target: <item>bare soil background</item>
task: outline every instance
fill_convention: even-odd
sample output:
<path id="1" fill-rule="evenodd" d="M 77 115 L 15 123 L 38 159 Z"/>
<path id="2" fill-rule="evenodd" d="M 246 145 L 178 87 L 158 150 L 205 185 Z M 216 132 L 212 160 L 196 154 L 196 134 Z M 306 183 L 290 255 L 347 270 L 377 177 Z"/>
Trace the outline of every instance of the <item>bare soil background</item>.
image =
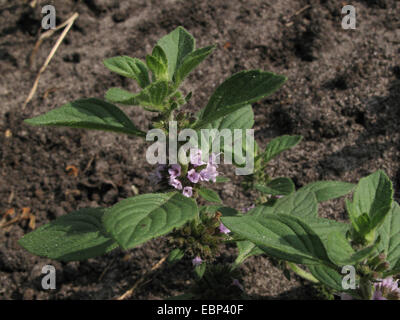
<path id="1" fill-rule="evenodd" d="M 299 187 L 316 180 L 327 179 L 357 182 L 361 177 L 382 168 L 393 180 L 398 200 L 400 187 L 400 2 L 393 0 L 361 0 L 350 3 L 357 8 L 357 30 L 341 29 L 341 9 L 345 2 L 324 0 L 238 1 L 155 0 L 143 1 L 86 0 L 46 1 L 56 7 L 58 24 L 77 11 L 80 15 L 42 77 L 35 98 L 22 111 L 22 105 L 29 92 L 37 72 L 45 60 L 59 33 L 42 43 L 32 66 L 28 60 L 40 31 L 42 1 L 33 9 L 22 1 L 0 0 L 0 217 L 12 207 L 18 215 L 25 206 L 30 208 L 39 226 L 78 208 L 92 206 L 109 206 L 133 194 L 132 184 L 142 193 L 153 191 L 145 179 L 152 168 L 144 159 L 145 143 L 139 139 L 108 133 L 58 128 L 36 128 L 27 126 L 21 121 L 81 97 L 102 97 L 109 87 L 118 86 L 131 90 L 138 89 L 132 82 L 108 71 L 102 64 L 103 59 L 118 55 L 127 55 L 143 59 L 159 38 L 181 25 L 195 36 L 198 48 L 215 42 L 218 48 L 184 83 L 185 92 L 195 91 L 187 110 L 193 112 L 204 106 L 215 87 L 231 74 L 246 69 L 262 69 L 286 75 L 289 81 L 277 93 L 255 105 L 256 139 L 263 148 L 272 137 L 284 134 L 301 134 L 305 138 L 292 153 L 286 152 L 272 162 L 269 171 L 273 176 L 290 176 Z M 102 257 L 83 262 L 61 263 L 32 256 L 18 245 L 17 240 L 31 230 L 25 221 L 0 229 L 0 299 L 110 299 L 124 293 L 144 271 L 149 269 L 169 251 L 165 240 L 160 238 L 127 252 L 118 249 Z M 244 288 L 253 298 L 270 299 L 317 299 L 317 294 L 309 285 L 296 277 L 289 281 L 263 256 L 250 258 L 242 267 Z M 153 279 L 134 293 L 132 299 L 162 299 L 182 293 L 190 284 L 193 277 L 190 261 L 184 260 L 171 268 L 165 265 Z M 232 168 L 227 166 L 223 169 L 233 181 L 218 189 L 224 204 L 241 209 L 252 203 L 252 196 L 241 191 L 239 178 L 234 176 Z M 57 269 L 57 290 L 47 291 L 41 289 L 41 267 L 49 262 Z M 346 219 L 342 199 L 322 205 L 320 215 L 331 218 Z M 146 130 L 150 114 L 136 107 L 124 108 L 139 127 Z M 232 246 L 223 251 L 220 261 L 232 261 L 236 250 Z M 69 175 L 65 168 L 74 164 L 79 170 L 78 176 Z"/>

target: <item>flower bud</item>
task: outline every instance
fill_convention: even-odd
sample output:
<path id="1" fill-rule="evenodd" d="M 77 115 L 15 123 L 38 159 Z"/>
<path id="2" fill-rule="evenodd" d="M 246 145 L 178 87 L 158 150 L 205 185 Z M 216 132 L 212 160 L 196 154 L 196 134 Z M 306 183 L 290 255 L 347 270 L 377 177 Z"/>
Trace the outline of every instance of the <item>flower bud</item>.
<path id="1" fill-rule="evenodd" d="M 379 272 L 382 272 L 388 270 L 390 267 L 389 263 L 385 261 L 385 262 L 382 263 L 378 265 L 376 269 L 375 270 Z"/>
<path id="2" fill-rule="evenodd" d="M 384 262 L 386 259 L 386 255 L 384 253 L 380 253 L 382 254 L 379 254 L 379 257 L 378 255 L 380 262 Z"/>

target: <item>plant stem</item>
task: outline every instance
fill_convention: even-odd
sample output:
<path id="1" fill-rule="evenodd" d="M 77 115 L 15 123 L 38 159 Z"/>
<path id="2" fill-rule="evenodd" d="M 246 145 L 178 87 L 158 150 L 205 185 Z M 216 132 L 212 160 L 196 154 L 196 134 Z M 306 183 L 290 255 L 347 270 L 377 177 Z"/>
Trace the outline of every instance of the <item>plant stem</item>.
<path id="1" fill-rule="evenodd" d="M 292 270 L 294 272 L 301 277 L 311 282 L 315 283 L 319 283 L 319 280 L 315 278 L 312 274 L 304 270 L 295 264 L 290 262 L 287 262 L 287 264 Z"/>

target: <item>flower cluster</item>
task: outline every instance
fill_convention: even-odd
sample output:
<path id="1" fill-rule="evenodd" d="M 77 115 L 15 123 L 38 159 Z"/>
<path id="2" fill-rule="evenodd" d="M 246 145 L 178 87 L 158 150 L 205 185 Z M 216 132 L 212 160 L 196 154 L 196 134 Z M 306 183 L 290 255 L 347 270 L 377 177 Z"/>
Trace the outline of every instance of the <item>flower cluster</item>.
<path id="1" fill-rule="evenodd" d="M 394 280 L 392 277 L 388 277 L 384 279 L 379 279 L 373 284 L 374 288 L 374 292 L 371 298 L 371 300 L 400 300 L 400 289 L 398 285 L 398 280 Z M 353 300 L 354 298 L 348 294 L 344 293 L 340 294 L 341 300 Z"/>
<path id="2" fill-rule="evenodd" d="M 182 194 L 187 197 L 192 197 L 194 184 L 205 181 L 206 182 L 213 181 L 211 182 L 216 182 L 216 178 L 219 174 L 217 170 L 218 168 L 217 159 L 220 154 L 211 153 L 209 157 L 208 162 L 204 162 L 202 158 L 202 151 L 199 149 L 190 149 L 190 160 L 188 169 L 186 174 L 183 174 L 181 164 L 172 164 L 168 169 L 168 184 L 178 190 L 182 190 Z M 166 171 L 167 165 L 159 165 L 155 171 L 150 174 L 149 179 L 151 183 L 156 184 L 162 180 L 164 171 Z"/>
<path id="3" fill-rule="evenodd" d="M 374 287 L 375 289 L 372 300 L 399 300 L 400 298 L 400 289 L 398 286 L 398 280 L 395 281 L 392 277 L 389 277 L 384 279 L 379 282 L 374 283 Z"/>

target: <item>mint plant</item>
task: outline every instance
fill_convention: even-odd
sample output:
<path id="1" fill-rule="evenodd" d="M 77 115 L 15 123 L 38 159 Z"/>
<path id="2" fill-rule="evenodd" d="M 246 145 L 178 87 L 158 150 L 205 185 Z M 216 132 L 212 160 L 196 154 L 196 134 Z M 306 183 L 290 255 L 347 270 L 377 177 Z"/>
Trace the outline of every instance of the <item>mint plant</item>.
<path id="1" fill-rule="evenodd" d="M 167 261 L 172 264 L 186 256 L 191 259 L 198 280 L 184 297 L 197 298 L 234 298 L 239 294 L 246 298 L 243 286 L 239 282 L 240 273 L 238 268 L 249 256 L 265 254 L 277 261 L 287 276 L 289 269 L 304 278 L 346 298 L 367 299 L 399 299 L 400 293 L 397 283 L 392 277 L 400 274 L 400 207 L 393 199 L 392 183 L 381 170 L 360 180 L 357 186 L 349 183 L 333 181 L 318 181 L 296 190 L 293 181 L 286 177 L 271 178 L 266 171 L 270 160 L 299 143 L 303 137 L 286 135 L 272 139 L 263 152 L 248 133 L 255 123 L 251 104 L 270 95 L 282 86 L 286 77 L 258 70 L 241 71 L 228 78 L 217 87 L 205 107 L 195 114 L 185 107 L 192 97 L 192 91 L 185 95 L 181 89 L 185 79 L 216 47 L 212 46 L 196 49 L 194 38 L 181 26 L 159 40 L 145 60 L 123 56 L 106 59 L 103 64 L 113 72 L 136 81 L 141 91 L 133 93 L 120 88 L 110 88 L 105 95 L 106 101 L 96 98 L 82 99 L 68 103 L 45 114 L 26 120 L 27 124 L 42 126 L 59 126 L 107 131 L 126 134 L 157 142 L 148 148 L 147 160 L 156 166 L 148 178 L 156 192 L 128 198 L 108 208 L 84 208 L 61 217 L 25 235 L 18 242 L 32 254 L 62 261 L 78 261 L 100 256 L 116 248 L 131 249 L 159 236 L 165 236 L 171 248 Z M 221 157 L 227 163 L 234 163 L 236 174 L 245 175 L 244 187 L 258 190 L 259 196 L 254 205 L 244 212 L 224 206 L 220 197 L 210 186 L 230 180 L 221 176 L 219 168 Z M 317 216 L 319 203 L 346 195 L 354 190 L 353 201 L 347 200 L 346 205 L 350 223 L 339 222 Z M 116 104 L 127 107 L 138 106 L 153 114 L 149 132 L 142 131 Z M 232 242 L 237 244 L 238 256 L 232 265 L 211 264 L 219 254 L 221 245 Z M 343 268 L 353 267 L 356 272 L 355 286 L 343 287 Z M 224 137 L 224 145 L 218 142 Z"/>
<path id="2" fill-rule="evenodd" d="M 103 64 L 113 72 L 136 81 L 140 88 L 139 92 L 133 93 L 120 88 L 110 88 L 105 95 L 106 101 L 96 98 L 88 98 L 70 102 L 45 114 L 25 120 L 27 124 L 38 126 L 57 126 L 107 131 L 126 134 L 149 140 L 158 138 L 157 142 L 173 148 L 173 139 L 190 130 L 205 138 L 200 148 L 191 147 L 176 155 L 161 156 L 151 163 L 158 165 L 148 177 L 157 192 L 130 197 L 108 208 L 84 208 L 61 217 L 25 235 L 18 243 L 35 255 L 63 261 L 83 260 L 99 256 L 116 248 L 131 249 L 159 236 L 166 236 L 171 246 L 171 251 L 168 261 L 174 263 L 186 255 L 192 259 L 197 274 L 201 277 L 205 271 L 206 262 L 211 262 L 217 256 L 221 244 L 230 240 L 229 231 L 220 221 L 222 215 L 237 215 L 237 210 L 224 207 L 218 193 L 208 187 L 212 184 L 225 182 L 229 179 L 219 176 L 218 166 L 220 157 L 231 158 L 239 169 L 244 169 L 246 159 L 254 160 L 257 150 L 242 133 L 254 126 L 254 116 L 251 104 L 270 95 L 282 86 L 287 79 L 283 76 L 258 70 L 241 71 L 228 78 L 217 87 L 205 107 L 195 114 L 183 108 L 190 100 L 192 93 L 184 94 L 181 88 L 185 78 L 214 50 L 215 45 L 196 49 L 194 38 L 181 26 L 159 40 L 150 54 L 146 56 L 145 61 L 127 56 L 120 56 L 106 59 Z M 125 107 L 138 106 L 154 115 L 150 124 L 152 135 L 143 131 L 115 104 Z M 239 147 L 227 144 L 214 148 L 215 135 L 204 136 L 207 130 L 222 131 L 233 136 Z M 265 163 L 294 142 L 288 143 L 285 139 L 282 146 L 267 149 L 259 163 Z M 176 147 L 183 147 L 186 140 L 177 138 Z M 248 154 L 245 159 L 242 154 L 245 150 Z"/>
<path id="3" fill-rule="evenodd" d="M 400 274 L 400 208 L 398 203 L 393 200 L 393 190 L 391 182 L 384 172 L 378 171 L 362 179 L 356 186 L 348 183 L 331 181 L 319 181 L 308 185 L 289 195 L 276 200 L 273 204 L 267 203 L 258 206 L 246 213 L 228 217 L 222 217 L 223 224 L 231 230 L 238 244 L 239 254 L 235 264 L 238 265 L 251 255 L 264 254 L 286 262 L 287 266 L 300 276 L 315 283 L 321 284 L 335 292 L 356 299 L 400 299 L 400 289 L 391 277 Z M 346 200 L 346 207 L 351 223 L 346 223 L 324 218 L 318 217 L 318 203 L 345 195 L 354 189 L 353 201 Z M 342 269 L 347 266 L 355 268 L 354 288 L 344 287 Z"/>

